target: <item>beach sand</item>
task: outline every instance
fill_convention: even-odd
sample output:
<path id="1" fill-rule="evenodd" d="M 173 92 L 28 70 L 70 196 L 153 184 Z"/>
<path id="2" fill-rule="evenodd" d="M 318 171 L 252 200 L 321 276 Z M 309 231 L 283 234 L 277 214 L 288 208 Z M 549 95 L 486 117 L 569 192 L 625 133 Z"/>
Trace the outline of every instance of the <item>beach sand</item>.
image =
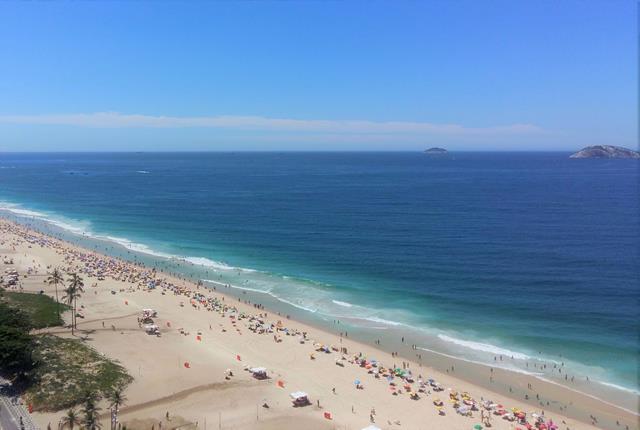
<path id="1" fill-rule="evenodd" d="M 86 291 L 78 302 L 85 319 L 79 319 L 77 336 L 108 357 L 119 361 L 135 379 L 126 391 L 127 403 L 120 409 L 119 420 L 130 429 L 186 428 L 265 429 L 360 429 L 370 425 L 371 411 L 375 409 L 375 425 L 383 429 L 468 429 L 481 422 L 479 410 L 470 417 L 458 415 L 449 402 L 449 388 L 459 392 L 467 392 L 478 402 L 489 399 L 510 409 L 515 408 L 531 413 L 544 414 L 563 430 L 599 428 L 616 429 L 638 429 L 637 414 L 554 383 L 545 382 L 531 376 L 464 362 L 431 354 L 424 354 L 421 363 L 288 319 L 235 298 L 186 281 L 158 274 L 159 278 L 179 286 L 184 294 L 161 288 L 150 290 L 128 280 L 116 280 L 109 276 L 102 280 L 82 273 Z M 53 267 L 82 266 L 76 256 L 92 254 L 96 259 L 115 260 L 38 233 L 6 220 L 0 220 L 0 256 L 14 260 L 13 268 L 26 277 L 21 279 L 24 292 L 44 292 L 53 297 L 53 287 L 45 283 L 46 273 Z M 406 365 L 416 378 L 433 378 L 446 389 L 441 393 L 420 393 L 420 400 L 412 400 L 407 393 L 393 395 L 385 378 L 376 379 L 367 369 L 351 362 L 353 353 L 376 359 L 386 367 Z M 273 333 L 258 334 L 249 330 L 250 318 L 238 319 L 240 312 L 249 315 L 267 314 L 264 321 L 275 324 L 279 319 L 287 329 L 307 333 L 308 342 L 300 343 L 299 337 L 277 332 L 281 342 L 275 342 Z M 187 291 L 199 292 L 236 308 L 237 312 L 207 310 L 202 304 L 192 305 Z M 151 308 L 159 312 L 155 322 L 160 327 L 161 337 L 149 335 L 137 324 L 143 308 Z M 315 342 L 347 348 L 343 367 L 336 365 L 337 352 L 326 353 L 314 351 Z M 44 429 L 49 424 L 55 429 L 64 411 L 56 413 L 33 413 L 33 420 Z M 300 390 L 309 393 L 311 406 L 293 408 L 289 393 Z M 268 368 L 269 379 L 258 381 L 244 370 L 248 365 Z M 429 367 L 430 360 L 447 360 L 456 368 L 447 374 Z M 492 415 L 491 426 L 497 429 L 525 427 Z M 47 331 L 63 337 L 71 337 L 70 328 L 55 328 Z M 442 399 L 446 415 L 440 416 L 432 401 L 436 398 Z M 145 270 L 120 260 L 118 264 L 132 272 Z M 102 404 L 104 428 L 110 426 L 106 403 Z M 357 390 L 354 380 L 360 380 L 365 388 Z M 511 396 L 502 393 L 511 387 Z M 228 379 L 226 369 L 234 373 Z M 277 386 L 283 380 L 284 388 Z"/>

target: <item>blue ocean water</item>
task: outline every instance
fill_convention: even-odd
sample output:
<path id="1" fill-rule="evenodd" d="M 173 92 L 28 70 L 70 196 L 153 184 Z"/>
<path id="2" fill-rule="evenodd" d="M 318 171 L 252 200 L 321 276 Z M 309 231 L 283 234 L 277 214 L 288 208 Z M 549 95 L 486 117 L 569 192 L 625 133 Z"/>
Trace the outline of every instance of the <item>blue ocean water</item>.
<path id="1" fill-rule="evenodd" d="M 640 232 L 639 166 L 636 160 L 574 160 L 565 153 L 453 153 L 447 157 L 432 158 L 420 153 L 162 153 L 88 154 L 3 154 L 0 158 L 0 208 L 25 222 L 46 220 L 69 233 L 120 244 L 146 257 L 168 262 L 201 278 L 230 283 L 237 288 L 261 292 L 309 317 L 327 321 L 338 318 L 362 330 L 410 330 L 418 346 L 490 363 L 498 353 L 515 357 L 508 365 L 520 367 L 534 359 L 570 362 L 577 375 L 586 374 L 607 383 L 637 390 Z"/>

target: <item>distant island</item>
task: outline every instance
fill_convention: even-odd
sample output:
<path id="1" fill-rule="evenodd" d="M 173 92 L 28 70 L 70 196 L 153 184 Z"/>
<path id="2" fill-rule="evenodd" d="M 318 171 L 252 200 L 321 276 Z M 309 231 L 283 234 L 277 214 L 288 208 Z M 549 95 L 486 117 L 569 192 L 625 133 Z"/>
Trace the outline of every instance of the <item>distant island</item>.
<path id="1" fill-rule="evenodd" d="M 617 158 L 640 159 L 640 153 L 636 151 L 626 148 L 608 145 L 596 145 L 586 147 L 570 156 L 570 158 Z"/>
<path id="2" fill-rule="evenodd" d="M 432 155 L 443 155 L 448 154 L 448 151 L 445 149 L 437 147 L 433 147 L 424 151 L 425 154 Z"/>

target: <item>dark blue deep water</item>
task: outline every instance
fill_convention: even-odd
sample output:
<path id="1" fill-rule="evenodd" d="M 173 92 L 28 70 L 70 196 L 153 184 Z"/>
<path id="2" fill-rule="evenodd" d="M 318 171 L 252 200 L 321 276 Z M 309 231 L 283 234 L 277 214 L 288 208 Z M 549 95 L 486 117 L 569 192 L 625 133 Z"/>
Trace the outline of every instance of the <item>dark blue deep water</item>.
<path id="1" fill-rule="evenodd" d="M 319 319 L 347 318 L 350 324 L 374 331 L 407 326 L 424 334 L 424 346 L 487 362 L 501 352 L 525 360 L 535 356 L 564 361 L 602 381 L 637 389 L 640 214 L 638 160 L 574 160 L 564 153 L 454 153 L 444 158 L 431 158 L 419 153 L 132 153 L 128 154 L 5 154 L 0 157 L 0 196 L 5 213 L 54 222 L 58 227 L 117 242 L 158 259 L 174 256 L 193 262 L 201 277 L 229 282 L 237 287 L 262 291 Z"/>

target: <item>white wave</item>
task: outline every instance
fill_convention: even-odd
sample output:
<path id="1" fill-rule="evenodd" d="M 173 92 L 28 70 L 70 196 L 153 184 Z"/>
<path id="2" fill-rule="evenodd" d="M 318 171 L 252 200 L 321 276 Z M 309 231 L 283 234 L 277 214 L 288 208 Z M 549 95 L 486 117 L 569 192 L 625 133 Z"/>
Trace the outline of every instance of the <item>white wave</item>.
<path id="1" fill-rule="evenodd" d="M 371 317 L 353 317 L 353 319 L 363 320 L 378 323 L 394 326 L 399 326 L 406 325 L 402 323 L 395 321 L 385 319 L 373 316 L 369 316 Z"/>
<path id="2" fill-rule="evenodd" d="M 214 261 L 204 257 L 176 257 L 193 264 L 223 270 L 235 270 L 236 268 L 221 262 Z"/>
<path id="3" fill-rule="evenodd" d="M 144 244 L 134 242 L 128 239 L 124 238 L 117 237 L 105 235 L 98 235 L 90 233 L 89 232 L 89 236 L 95 239 L 104 240 L 116 243 L 124 247 L 133 251 L 167 259 L 174 258 L 174 256 L 170 254 L 164 253 L 154 250 L 148 246 Z"/>
<path id="4" fill-rule="evenodd" d="M 290 305 L 299 309 L 301 309 L 312 313 L 316 313 L 318 309 L 314 309 L 303 305 L 302 304 L 293 302 L 282 298 L 274 294 L 270 293 L 269 294 L 278 300 L 282 302 Z"/>
<path id="5" fill-rule="evenodd" d="M 49 218 L 49 219 L 44 220 L 52 224 L 65 230 L 70 231 L 76 234 L 84 235 L 88 234 L 88 229 L 85 227 L 73 225 L 59 220 Z"/>
<path id="6" fill-rule="evenodd" d="M 516 352 L 489 344 L 458 339 L 442 334 L 438 334 L 438 338 L 444 341 L 478 351 L 486 352 L 495 355 L 501 355 L 511 357 L 520 360 L 527 360 L 531 358 L 527 355 L 522 353 Z"/>
<path id="7" fill-rule="evenodd" d="M 219 270 L 234 271 L 242 272 L 247 273 L 253 273 L 258 271 L 253 269 L 231 266 L 223 262 L 216 261 L 203 257 L 190 257 L 172 256 L 174 258 L 188 262 L 192 264 L 201 266 L 208 267 Z"/>
<path id="8" fill-rule="evenodd" d="M 351 308 L 353 305 L 347 302 L 340 301 L 336 300 L 332 300 L 333 303 L 340 306 L 344 307 Z"/>
<path id="9" fill-rule="evenodd" d="M 6 202 L 0 202 L 0 209 L 21 217 L 37 219 L 59 227 L 77 234 L 87 234 L 88 229 L 83 223 L 77 221 L 75 225 L 63 220 L 44 213 L 26 209 L 17 204 Z"/>
<path id="10" fill-rule="evenodd" d="M 2 206 L 0 209 L 8 211 L 21 216 L 36 218 L 43 218 L 46 216 L 45 215 L 39 212 L 23 209 L 22 209 L 15 207 L 11 207 L 7 205 L 8 206 Z"/>
<path id="11" fill-rule="evenodd" d="M 193 264 L 221 270 L 233 270 L 247 273 L 258 272 L 254 269 L 234 267 L 221 262 L 214 261 L 203 257 L 185 257 L 155 250 L 144 244 L 135 242 L 125 238 L 94 233 L 90 230 L 88 222 L 72 221 L 67 221 L 52 215 L 23 208 L 18 204 L 8 202 L 0 201 L 0 209 L 14 214 L 20 217 L 36 219 L 56 226 L 72 233 L 100 240 L 113 242 L 123 247 L 132 251 L 166 259 L 173 259 L 187 262 Z"/>
<path id="12" fill-rule="evenodd" d="M 136 172 L 136 173 L 143 174 L 148 174 L 151 172 L 144 170 L 139 170 L 137 171 Z"/>
<path id="13" fill-rule="evenodd" d="M 424 347 L 416 347 L 418 349 L 442 356 L 486 367 L 491 367 L 513 372 L 537 377 L 540 375 L 544 375 L 544 373 L 533 372 L 511 366 L 505 365 L 498 363 L 492 363 L 484 362 L 463 357 L 449 354 Z"/>
<path id="14" fill-rule="evenodd" d="M 46 216 L 43 213 L 29 210 L 23 208 L 17 204 L 5 201 L 0 201 L 0 210 L 8 211 L 18 215 L 34 217 L 42 217 Z"/>
<path id="15" fill-rule="evenodd" d="M 244 286 L 240 286 L 223 282 L 214 280 L 204 279 L 203 280 L 203 281 L 209 283 L 224 286 L 228 285 L 232 288 L 242 290 L 254 292 L 264 294 L 269 294 L 276 298 L 273 294 L 271 294 L 271 290 L 263 290 Z"/>

